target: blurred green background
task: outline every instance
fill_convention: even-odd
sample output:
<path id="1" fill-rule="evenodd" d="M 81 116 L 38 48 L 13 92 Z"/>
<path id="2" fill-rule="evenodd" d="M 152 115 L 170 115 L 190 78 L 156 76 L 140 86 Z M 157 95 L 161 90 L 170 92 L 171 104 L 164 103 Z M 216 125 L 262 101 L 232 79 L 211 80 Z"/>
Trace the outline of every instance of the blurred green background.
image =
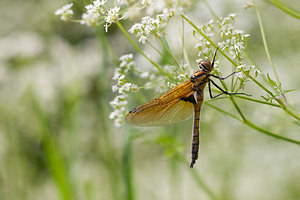
<path id="1" fill-rule="evenodd" d="M 300 146 L 282 141 L 263 135 L 204 105 L 201 114 L 201 145 L 199 159 L 194 169 L 189 169 L 192 120 L 166 127 L 148 128 L 135 128 L 129 125 L 116 128 L 108 117 L 111 110 L 109 103 L 114 97 L 111 90 L 113 72 L 118 62 L 117 58 L 123 54 L 135 51 L 114 24 L 106 34 L 102 26 L 95 30 L 79 24 L 62 22 L 53 12 L 66 3 L 58 0 L 34 0 L 20 1 L 2 0 L 0 8 L 1 23 L 0 38 L 0 199 L 12 200 L 17 199 L 27 200 L 40 199 L 103 199 L 107 200 L 128 199 L 150 200 L 155 199 L 229 199 L 273 199 L 300 199 Z M 265 1 L 258 1 L 271 53 L 279 75 L 285 89 L 297 89 L 287 95 L 288 101 L 300 113 L 300 63 L 300 20 L 288 15 Z M 249 54 L 265 73 L 271 71 L 264 51 L 255 11 L 251 9 L 243 10 L 244 1 L 229 1 L 213 0 L 208 2 L 219 16 L 226 16 L 230 13 L 238 13 L 236 27 L 251 34 L 247 48 Z M 300 141 L 300 126 L 296 121 L 280 109 L 237 100 L 248 117 L 263 128 Z M 199 1 L 187 15 L 198 24 L 205 23 L 212 18 L 204 2 Z M 263 91 L 249 83 L 245 91 L 256 96 L 264 95 Z M 225 100 L 218 100 L 213 104 L 233 112 L 233 107 Z M 89 1 L 75 1 L 74 12 L 78 14 Z M 300 10 L 299 0 L 287 1 L 291 7 Z M 130 105 L 134 106 L 144 102 L 132 95 Z M 171 23 L 168 30 L 179 32 L 177 25 Z M 144 99 L 150 99 L 155 95 L 149 91 Z M 186 44 L 193 44 L 193 37 L 186 38 Z M 130 28 L 131 22 L 124 22 L 124 26 Z M 175 47 L 177 38 L 172 38 L 171 42 Z M 148 61 L 142 60 L 136 64 L 141 65 Z"/>

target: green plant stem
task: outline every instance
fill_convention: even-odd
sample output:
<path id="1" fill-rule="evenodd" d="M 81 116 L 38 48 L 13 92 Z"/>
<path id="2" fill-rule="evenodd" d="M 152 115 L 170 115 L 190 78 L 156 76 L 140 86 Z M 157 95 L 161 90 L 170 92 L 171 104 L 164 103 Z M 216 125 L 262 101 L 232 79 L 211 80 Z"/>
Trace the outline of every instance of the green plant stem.
<path id="1" fill-rule="evenodd" d="M 262 133 L 275 138 L 285 141 L 290 142 L 295 144 L 300 145 L 300 141 L 295 140 L 281 136 L 266 130 L 257 126 L 248 120 L 246 119 L 241 119 L 238 117 L 222 109 L 211 104 L 207 102 L 203 102 L 207 105 L 219 111 L 220 112 L 225 114 L 235 119 L 252 128 Z"/>
<path id="2" fill-rule="evenodd" d="M 283 137 L 279 135 L 275 134 L 271 132 L 261 128 L 257 126 L 251 122 L 247 120 L 245 120 L 244 123 L 245 124 L 253 128 L 254 129 L 259 131 L 265 134 L 276 138 L 279 139 L 289 142 L 299 145 L 300 145 L 300 141 L 297 141 L 289 138 Z"/>
<path id="3" fill-rule="evenodd" d="M 276 79 L 276 82 L 279 83 L 280 83 L 279 77 L 278 76 L 274 65 L 271 57 L 270 54 L 268 46 L 266 39 L 265 33 L 262 20 L 260 14 L 259 9 L 258 11 L 257 5 L 255 8 L 259 24 L 259 25 L 261 32 L 263 42 L 265 50 L 267 56 L 271 66 Z M 281 93 L 283 94 L 283 92 L 281 88 L 279 88 Z"/>
<path id="4" fill-rule="evenodd" d="M 35 95 L 31 91 L 30 95 L 32 103 L 32 109 L 37 119 L 40 130 L 45 156 L 50 171 L 58 188 L 60 192 L 60 200 L 69 200 L 74 199 L 73 193 L 73 189 L 66 169 L 64 160 L 57 143 L 53 136 L 49 120 L 46 115 L 43 111 Z"/>
<path id="5" fill-rule="evenodd" d="M 95 94 L 96 101 L 98 102 L 96 107 L 97 109 L 96 115 L 97 121 L 101 121 L 101 123 L 96 123 L 94 128 L 96 131 L 101 133 L 101 138 L 99 141 L 100 145 L 106 150 L 102 152 L 103 158 L 102 158 L 108 173 L 110 179 L 109 183 L 112 196 L 111 200 L 119 200 L 123 194 L 121 194 L 120 171 L 117 165 L 118 159 L 116 151 L 114 142 L 112 137 L 109 120 L 103 113 L 108 113 L 109 109 L 107 106 L 107 99 L 109 98 L 107 90 L 110 86 L 109 78 L 106 74 L 109 69 L 107 66 L 109 66 L 109 60 L 111 60 L 114 64 L 118 65 L 119 61 L 111 45 L 105 36 L 105 33 L 102 27 L 97 27 L 96 32 L 97 37 L 99 41 L 100 48 L 101 46 L 103 59 L 101 61 L 99 69 L 98 78 L 95 84 L 97 88 L 97 94 Z"/>
<path id="6" fill-rule="evenodd" d="M 299 121 L 300 121 L 300 116 L 291 106 L 287 105 L 281 101 L 282 100 L 276 98 L 275 100 L 280 104 L 283 110 L 293 117 Z"/>
<path id="7" fill-rule="evenodd" d="M 230 99 L 237 111 L 239 113 L 243 120 L 246 120 L 246 118 L 239 107 L 235 101 L 236 100 L 232 97 L 234 96 L 230 96 Z"/>
<path id="8" fill-rule="evenodd" d="M 256 64 L 252 58 L 246 53 L 245 54 L 245 55 L 250 62 L 259 70 L 262 72 L 262 71 L 258 65 L 256 65 Z M 260 78 L 261 76 L 265 83 L 267 83 L 271 88 L 272 86 L 270 82 L 269 82 L 267 78 L 264 74 L 260 74 Z"/>
<path id="9" fill-rule="evenodd" d="M 118 20 L 116 23 L 117 24 L 119 28 L 127 38 L 138 51 L 153 65 L 155 66 L 158 71 L 165 75 L 169 78 L 174 81 L 175 79 L 166 72 L 158 65 L 145 54 L 135 43 L 128 34 Z"/>
<path id="10" fill-rule="evenodd" d="M 269 102 L 264 101 L 257 99 L 242 95 L 234 95 L 234 97 L 243 99 L 257 103 L 265 104 L 268 105 L 280 108 L 283 108 L 280 105 Z M 230 97 L 228 96 L 222 96 L 224 97 L 220 97 L 212 99 L 206 100 L 206 102 L 210 102 L 222 99 L 226 99 Z M 212 89 L 213 91 L 217 91 L 216 89 Z"/>
<path id="11" fill-rule="evenodd" d="M 182 32 L 181 40 L 182 42 L 182 46 L 181 50 L 182 48 L 181 57 L 182 62 L 184 60 L 184 56 L 185 42 L 184 37 L 185 39 L 184 35 L 185 37 L 185 31 L 184 20 L 185 19 L 181 18 Z"/>
<path id="12" fill-rule="evenodd" d="M 215 43 L 200 30 L 193 22 L 188 19 L 185 15 L 181 14 L 182 18 L 184 18 L 192 27 L 196 29 L 198 33 L 202 35 L 209 43 L 217 49 L 218 47 Z M 218 53 L 219 52 L 229 61 L 235 66 L 238 66 L 238 64 L 233 61 L 227 54 L 220 49 L 218 49 Z"/>
<path id="13" fill-rule="evenodd" d="M 300 19 L 300 12 L 290 7 L 283 3 L 278 0 L 266 0 L 270 3 L 272 3 L 272 4 L 280 9 L 291 16 L 296 17 L 294 18 Z"/>
<path id="14" fill-rule="evenodd" d="M 212 8 L 207 1 L 208 0 L 202 0 L 205 5 L 205 6 L 209 11 L 209 12 L 213 17 L 215 20 L 218 20 L 219 17 L 217 15 L 214 10 L 213 8 L 212 10 Z"/>
<path id="15" fill-rule="evenodd" d="M 280 105 L 268 102 L 256 99 L 246 96 L 239 95 L 235 95 L 235 97 L 243 99 L 254 102 L 268 105 L 280 108 L 282 107 Z"/>
<path id="16" fill-rule="evenodd" d="M 163 53 L 151 43 L 148 44 L 155 50 L 155 51 L 159 53 L 161 57 L 165 57 Z M 177 63 L 173 63 L 169 58 L 168 56 L 167 58 L 168 62 L 171 64 L 175 64 Z"/>
<path id="17" fill-rule="evenodd" d="M 214 195 L 214 194 L 211 189 L 207 186 L 207 184 L 203 182 L 202 178 L 200 176 L 197 172 L 196 170 L 189 170 L 192 175 L 194 178 L 196 182 L 206 193 L 210 198 L 210 199 L 215 200 L 219 199 Z"/>
<path id="18" fill-rule="evenodd" d="M 300 115 L 291 107 L 282 101 L 281 99 L 277 98 L 276 97 L 274 94 L 267 89 L 255 79 L 251 76 L 249 76 L 249 78 L 263 89 L 272 97 L 278 102 L 283 110 L 293 117 L 299 121 L 300 121 Z"/>
<path id="19" fill-rule="evenodd" d="M 173 61 L 174 61 L 178 68 L 180 67 L 176 59 L 170 51 L 170 49 L 166 39 L 163 40 L 167 43 L 167 47 L 161 39 L 158 39 L 158 40 L 164 48 L 166 51 L 171 57 Z"/>
<path id="20" fill-rule="evenodd" d="M 260 87 L 272 97 L 275 98 L 275 95 L 269 90 L 265 87 L 253 77 L 250 75 L 249 74 L 249 78 Z"/>
<path id="21" fill-rule="evenodd" d="M 213 105 L 206 101 L 204 101 L 205 104 L 213 108 L 218 111 L 227 115 L 237 120 L 242 122 L 242 120 L 238 117 L 237 116 L 222 109 Z"/>
<path id="22" fill-rule="evenodd" d="M 132 152 L 131 148 L 132 144 L 132 139 L 130 135 L 130 131 L 128 129 L 126 132 L 125 139 L 123 159 L 124 172 L 124 176 L 126 191 L 125 200 L 133 200 L 135 199 L 134 197 L 133 184 L 132 182 L 133 176 L 132 169 L 133 171 L 132 156 Z"/>

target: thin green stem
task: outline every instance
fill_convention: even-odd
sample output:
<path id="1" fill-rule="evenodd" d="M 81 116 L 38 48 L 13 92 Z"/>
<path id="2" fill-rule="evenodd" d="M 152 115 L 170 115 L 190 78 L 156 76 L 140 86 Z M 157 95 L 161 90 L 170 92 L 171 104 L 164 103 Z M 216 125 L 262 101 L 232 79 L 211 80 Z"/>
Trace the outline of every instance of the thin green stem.
<path id="1" fill-rule="evenodd" d="M 213 47 L 218 48 L 218 46 L 208 37 L 191 21 L 185 16 L 186 15 L 181 14 L 181 17 L 185 20 L 194 28 L 196 28 L 194 29 L 198 31 L 197 32 L 201 34 L 206 40 L 212 44 L 212 46 L 215 46 Z M 224 52 L 222 53 L 223 52 L 219 50 L 219 52 L 222 52 L 220 53 L 224 54 Z"/>
<path id="2" fill-rule="evenodd" d="M 282 99 L 276 98 L 276 96 L 274 94 L 267 89 L 261 84 L 251 76 L 249 76 L 249 78 L 263 89 L 280 104 L 281 108 L 290 115 L 299 121 L 300 121 L 300 115 L 292 108 L 281 100 Z"/>
<path id="3" fill-rule="evenodd" d="M 281 106 L 283 110 L 293 117 L 299 121 L 300 121 L 300 116 L 291 106 L 287 105 L 280 100 L 281 99 L 276 98 L 275 99 Z"/>
<path id="4" fill-rule="evenodd" d="M 116 23 L 117 24 L 119 28 L 127 38 L 138 51 L 153 65 L 155 66 L 157 70 L 168 77 L 172 80 L 176 80 L 166 72 L 157 64 L 146 55 L 135 43 L 128 34 L 118 20 Z"/>
<path id="5" fill-rule="evenodd" d="M 47 162 L 50 171 L 58 188 L 60 192 L 60 200 L 69 200 L 74 199 L 74 191 L 67 172 L 65 160 L 64 160 L 59 148 L 57 142 L 53 136 L 53 133 L 50 127 L 51 127 L 49 120 L 46 115 L 43 111 L 35 95 L 31 93 L 30 96 L 32 103 L 32 109 L 38 121 L 39 127 L 39 132 L 41 133 L 42 143 L 44 150 L 45 155 L 45 159 Z"/>
<path id="6" fill-rule="evenodd" d="M 212 191 L 202 179 L 199 174 L 198 174 L 196 170 L 189 170 L 194 178 L 196 182 L 206 193 L 210 198 L 210 199 L 215 200 L 219 199 L 214 195 L 214 193 Z"/>
<path id="7" fill-rule="evenodd" d="M 213 104 L 211 104 L 207 102 L 203 102 L 207 105 L 219 111 L 220 112 L 225 114 L 239 121 L 256 130 L 262 133 L 275 138 L 285 141 L 290 142 L 295 144 L 300 145 L 300 141 L 295 140 L 281 136 L 266 130 L 257 126 L 248 120 L 246 118 L 245 120 L 241 119 L 234 115 L 222 109 L 212 105 Z"/>
<path id="8" fill-rule="evenodd" d="M 203 180 L 204 179 L 200 177 L 199 173 L 197 173 L 197 171 L 193 169 L 187 171 L 191 172 L 192 176 L 196 182 L 199 186 L 199 187 L 203 189 L 203 190 L 210 198 L 210 199 L 214 200 L 218 200 L 218 199 L 212 190 Z M 178 159 L 182 164 L 183 162 L 185 166 L 187 166 L 186 163 L 187 162 L 185 158 L 181 156 L 177 157 L 180 159 Z"/>
<path id="9" fill-rule="evenodd" d="M 257 126 L 251 122 L 247 120 L 243 122 L 245 123 L 245 124 L 265 134 L 273 137 L 279 139 L 289 142 L 299 145 L 300 145 L 300 141 L 298 141 L 288 138 L 278 135 L 266 130 L 261 128 Z"/>
<path id="10" fill-rule="evenodd" d="M 162 40 L 161 42 L 161 39 L 158 39 L 158 40 L 164 48 L 166 51 L 171 57 L 173 61 L 174 61 L 178 68 L 180 67 L 176 59 L 170 51 L 170 49 L 166 39 L 163 40 L 167 43 L 167 47 Z"/>
<path id="11" fill-rule="evenodd" d="M 256 68 L 261 71 L 262 71 L 260 68 L 249 55 L 248 53 L 245 53 L 245 55 L 247 58 L 251 63 L 251 64 L 255 66 L 255 68 Z M 267 83 L 271 88 L 272 86 L 264 74 L 259 75 L 261 76 L 265 83 Z"/>
<path id="12" fill-rule="evenodd" d="M 242 120 L 238 117 L 237 116 L 222 109 L 211 104 L 206 101 L 204 101 L 205 104 L 211 107 L 220 112 L 230 116 L 231 117 L 237 120 L 242 122 Z"/>
<path id="13" fill-rule="evenodd" d="M 272 4 L 280 9 L 291 16 L 296 17 L 294 18 L 300 19 L 300 12 L 290 7 L 283 3 L 278 0 L 268 0 L 268 2 L 272 3 Z"/>
<path id="14" fill-rule="evenodd" d="M 184 41 L 185 36 L 184 38 L 185 34 L 184 35 L 185 31 L 184 20 L 185 19 L 181 18 L 182 28 L 182 35 L 181 39 L 182 43 L 182 47 L 181 50 L 182 48 L 181 57 L 182 62 L 184 59 L 184 52 L 185 46 L 184 48 L 185 44 L 185 39 Z"/>
<path id="15" fill-rule="evenodd" d="M 142 86 L 138 87 L 138 89 L 150 88 L 151 87 L 157 84 L 158 83 L 163 81 L 163 79 L 161 80 L 151 82 L 151 84 L 149 84 Z"/>
<path id="16" fill-rule="evenodd" d="M 230 96 L 230 99 L 237 111 L 239 113 L 243 120 L 248 120 L 246 118 L 239 107 L 235 101 L 236 100 L 232 97 L 234 96 Z"/>
<path id="17" fill-rule="evenodd" d="M 275 95 L 269 90 L 265 87 L 253 77 L 250 75 L 249 74 L 249 78 L 260 87 L 272 97 L 276 98 L 275 97 Z"/>
<path id="18" fill-rule="evenodd" d="M 255 8 L 259 24 L 261 32 L 263 42 L 265 50 L 267 56 L 271 66 L 276 79 L 276 82 L 279 83 L 280 83 L 279 78 L 277 74 L 276 70 L 271 57 L 270 54 L 266 38 L 264 29 L 262 20 L 260 14 L 259 9 L 258 11 L 257 5 Z M 283 93 L 283 91 L 282 91 L 279 92 Z M 281 88 L 279 89 L 281 90 Z"/>
<path id="19" fill-rule="evenodd" d="M 254 102 L 268 105 L 280 108 L 282 107 L 280 105 L 268 102 L 256 99 L 246 96 L 239 95 L 235 95 L 235 97 L 247 100 Z"/>
<path id="20" fill-rule="evenodd" d="M 257 103 L 265 104 L 268 105 L 280 108 L 283 108 L 280 105 L 269 102 L 268 102 L 261 100 L 246 96 L 242 95 L 234 95 L 234 97 L 243 99 Z M 217 101 L 215 100 L 225 99 L 229 98 L 228 94 L 227 96 L 220 97 L 207 100 L 206 101 L 206 102 Z M 216 89 L 212 89 L 212 91 L 219 91 Z"/>
<path id="21" fill-rule="evenodd" d="M 124 149 L 123 160 L 124 172 L 124 176 L 126 191 L 125 200 L 135 200 L 134 196 L 133 177 L 133 172 L 132 174 L 133 169 L 132 158 L 132 152 L 131 148 L 132 144 L 132 139 L 130 135 L 130 131 L 126 131 Z"/>
<path id="22" fill-rule="evenodd" d="M 149 43 L 149 44 L 153 49 L 159 53 L 161 57 L 164 57 L 164 54 L 157 48 L 151 43 Z M 174 64 L 169 58 L 169 56 L 167 59 L 170 64 Z"/>
<path id="23" fill-rule="evenodd" d="M 207 1 L 208 0 L 203 0 L 204 5 L 205 3 L 206 8 L 208 8 L 209 12 L 213 17 L 215 20 L 218 20 L 219 18 L 215 12 L 213 8 L 212 10 L 212 8 Z"/>

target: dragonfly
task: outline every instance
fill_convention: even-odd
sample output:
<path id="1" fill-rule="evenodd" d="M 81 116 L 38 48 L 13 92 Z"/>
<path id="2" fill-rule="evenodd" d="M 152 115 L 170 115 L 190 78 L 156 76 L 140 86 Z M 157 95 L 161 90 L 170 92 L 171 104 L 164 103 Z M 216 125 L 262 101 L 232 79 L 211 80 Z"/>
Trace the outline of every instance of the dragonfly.
<path id="1" fill-rule="evenodd" d="M 248 95 L 243 93 L 231 93 L 224 90 L 213 81 L 212 78 L 223 80 L 231 76 L 237 72 L 234 72 L 223 78 L 210 73 L 213 70 L 218 47 L 214 54 L 213 61 L 207 60 L 202 61 L 198 65 L 199 70 L 194 73 L 189 79 L 177 85 L 160 96 L 148 102 L 136 107 L 129 111 L 125 119 L 126 122 L 139 126 L 158 126 L 167 125 L 183 121 L 189 119 L 194 112 L 194 120 L 192 136 L 191 159 L 190 167 L 192 169 L 198 158 L 199 144 L 199 127 L 200 113 L 204 97 L 204 89 L 207 83 L 208 84 L 209 94 L 212 99 L 224 94 L 230 95 L 241 94 Z M 222 92 L 214 96 L 212 95 L 211 88 L 211 84 Z"/>

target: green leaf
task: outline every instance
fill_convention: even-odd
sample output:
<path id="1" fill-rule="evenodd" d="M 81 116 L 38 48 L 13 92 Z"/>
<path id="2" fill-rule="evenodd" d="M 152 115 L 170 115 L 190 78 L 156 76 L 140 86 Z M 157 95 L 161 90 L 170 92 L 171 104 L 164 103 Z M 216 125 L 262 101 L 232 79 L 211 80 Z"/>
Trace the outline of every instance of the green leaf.
<path id="1" fill-rule="evenodd" d="M 284 93 L 288 93 L 296 90 L 297 89 L 291 89 L 287 90 L 284 90 Z"/>
<path id="2" fill-rule="evenodd" d="M 271 79 L 269 73 L 267 73 L 267 76 L 268 80 L 271 84 L 273 86 L 277 88 L 277 85 L 275 81 Z"/>

